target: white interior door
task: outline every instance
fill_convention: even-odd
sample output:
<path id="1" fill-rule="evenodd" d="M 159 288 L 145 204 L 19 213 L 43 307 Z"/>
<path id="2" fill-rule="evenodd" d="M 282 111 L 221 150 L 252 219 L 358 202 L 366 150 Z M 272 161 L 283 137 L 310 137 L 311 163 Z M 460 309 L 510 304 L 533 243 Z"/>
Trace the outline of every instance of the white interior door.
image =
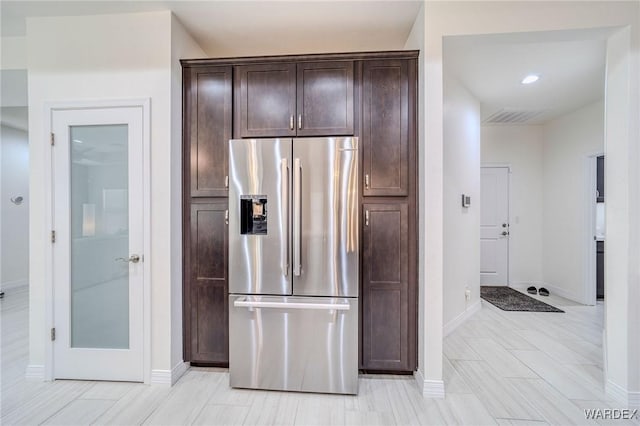
<path id="1" fill-rule="evenodd" d="M 52 115 L 52 130 L 55 136 L 52 158 L 53 180 L 53 221 L 55 233 L 53 248 L 53 275 L 55 339 L 53 343 L 54 365 L 53 370 L 54 378 L 135 381 L 143 381 L 143 173 L 143 115 L 140 107 L 53 110 Z"/>
<path id="2" fill-rule="evenodd" d="M 509 187 L 509 169 L 505 167 L 481 167 L 481 217 L 480 244 L 481 248 L 480 265 L 480 279 L 481 285 L 508 285 L 508 254 L 509 232 L 509 201 L 508 197 Z"/>

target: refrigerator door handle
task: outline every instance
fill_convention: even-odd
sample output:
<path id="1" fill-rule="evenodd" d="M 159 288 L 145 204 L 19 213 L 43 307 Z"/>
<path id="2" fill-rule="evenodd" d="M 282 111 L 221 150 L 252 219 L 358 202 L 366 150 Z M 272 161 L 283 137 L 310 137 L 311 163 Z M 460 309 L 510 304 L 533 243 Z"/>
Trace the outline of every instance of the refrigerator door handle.
<path id="1" fill-rule="evenodd" d="M 294 276 L 301 276 L 301 221 L 302 217 L 301 212 L 301 198 L 302 194 L 301 190 L 302 168 L 301 162 L 299 158 L 294 158 L 294 167 L 293 176 L 294 180 L 293 199 L 294 199 L 293 206 L 293 217 L 294 221 L 293 234 L 293 263 L 294 261 L 293 270 Z"/>
<path id="2" fill-rule="evenodd" d="M 289 302 L 263 301 L 249 301 L 244 298 L 239 298 L 233 302 L 234 307 L 259 308 L 286 309 L 320 310 L 337 310 L 346 311 L 350 310 L 350 303 L 311 303 Z"/>
<path id="3" fill-rule="evenodd" d="M 288 272 L 290 263 L 289 252 L 289 237 L 290 239 L 289 230 L 289 198 L 288 194 L 289 190 L 289 170 L 287 158 L 281 158 L 281 193 L 282 195 L 281 200 L 282 218 L 284 234 L 284 240 L 282 257 L 283 263 L 282 267 L 284 277 L 288 276 Z"/>

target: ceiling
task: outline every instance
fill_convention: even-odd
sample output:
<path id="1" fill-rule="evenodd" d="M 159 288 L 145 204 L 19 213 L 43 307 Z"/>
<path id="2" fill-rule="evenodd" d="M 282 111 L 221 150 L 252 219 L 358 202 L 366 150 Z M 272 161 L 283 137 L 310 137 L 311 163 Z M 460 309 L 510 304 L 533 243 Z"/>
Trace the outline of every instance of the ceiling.
<path id="1" fill-rule="evenodd" d="M 10 1 L 2 0 L 0 4 L 2 36 L 24 36 L 26 30 L 25 17 L 123 13 L 170 10 L 174 13 L 210 57 L 402 49 L 421 6 L 421 1 L 336 0 L 318 1 L 307 0 L 215 1 Z M 526 124 L 542 123 L 601 98 L 604 92 L 605 42 L 611 29 L 598 29 L 529 33 L 444 37 L 444 68 L 455 75 L 481 101 L 483 122 L 496 113 L 508 118 L 523 117 Z M 529 73 L 540 74 L 538 83 L 526 86 L 519 83 Z"/>
<path id="2" fill-rule="evenodd" d="M 26 31 L 25 17 L 46 16 L 64 16 L 140 12 L 171 10 L 209 56 L 236 56 L 270 54 L 402 49 L 423 2 L 399 0 L 392 1 L 364 0 L 355 1 L 339 0 L 317 1 L 306 0 L 288 1 L 215 1 L 8 1 L 4 0 L 0 2 L 2 10 L 2 36 L 24 36 Z"/>
<path id="3" fill-rule="evenodd" d="M 540 124 L 602 98 L 604 93 L 605 57 L 606 39 L 611 29 L 601 29 L 491 35 L 446 37 L 444 43 L 444 57 L 445 69 L 455 75 L 460 81 L 481 103 L 482 121 L 486 123 L 493 117 L 501 116 L 497 121 L 506 120 L 506 123 Z M 521 84 L 521 80 L 528 74 L 537 74 L 540 78 L 538 82 L 528 85 Z"/>

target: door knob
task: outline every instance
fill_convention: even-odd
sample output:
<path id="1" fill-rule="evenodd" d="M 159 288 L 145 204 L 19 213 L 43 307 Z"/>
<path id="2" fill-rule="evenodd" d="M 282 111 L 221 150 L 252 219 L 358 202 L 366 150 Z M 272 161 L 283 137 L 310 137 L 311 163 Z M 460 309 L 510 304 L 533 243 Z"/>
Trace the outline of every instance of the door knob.
<path id="1" fill-rule="evenodd" d="M 129 262 L 134 263 L 138 263 L 141 259 L 140 255 L 134 254 L 127 258 L 121 257 L 114 259 L 117 261 Z"/>

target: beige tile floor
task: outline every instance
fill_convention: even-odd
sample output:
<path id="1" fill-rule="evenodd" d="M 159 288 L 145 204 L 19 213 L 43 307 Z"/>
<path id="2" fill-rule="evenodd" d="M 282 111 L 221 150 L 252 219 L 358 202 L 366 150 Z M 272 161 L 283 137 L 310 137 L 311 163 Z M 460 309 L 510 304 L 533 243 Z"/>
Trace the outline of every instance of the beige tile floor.
<path id="1" fill-rule="evenodd" d="M 584 408 L 621 408 L 604 394 L 601 345 L 603 306 L 582 306 L 554 296 L 543 299 L 565 310 L 567 314 L 504 312 L 488 304 L 444 340 L 444 376 L 447 395 L 445 399 L 422 398 L 411 376 L 361 376 L 359 396 L 345 396 L 239 390 L 228 388 L 228 372 L 223 369 L 191 368 L 173 388 L 140 384 L 79 381 L 33 382 L 23 379 L 28 357 L 27 331 L 28 327 L 27 289 L 9 289 L 1 303 L 1 425 L 34 424 L 67 425 L 104 424 L 124 425 L 145 424 L 171 425 L 198 424 L 251 425 L 255 424 L 300 425 L 336 425 L 453 424 L 486 425 L 599 424 L 585 419 Z M 608 422 L 615 425 L 640 424 L 617 420 Z"/>

